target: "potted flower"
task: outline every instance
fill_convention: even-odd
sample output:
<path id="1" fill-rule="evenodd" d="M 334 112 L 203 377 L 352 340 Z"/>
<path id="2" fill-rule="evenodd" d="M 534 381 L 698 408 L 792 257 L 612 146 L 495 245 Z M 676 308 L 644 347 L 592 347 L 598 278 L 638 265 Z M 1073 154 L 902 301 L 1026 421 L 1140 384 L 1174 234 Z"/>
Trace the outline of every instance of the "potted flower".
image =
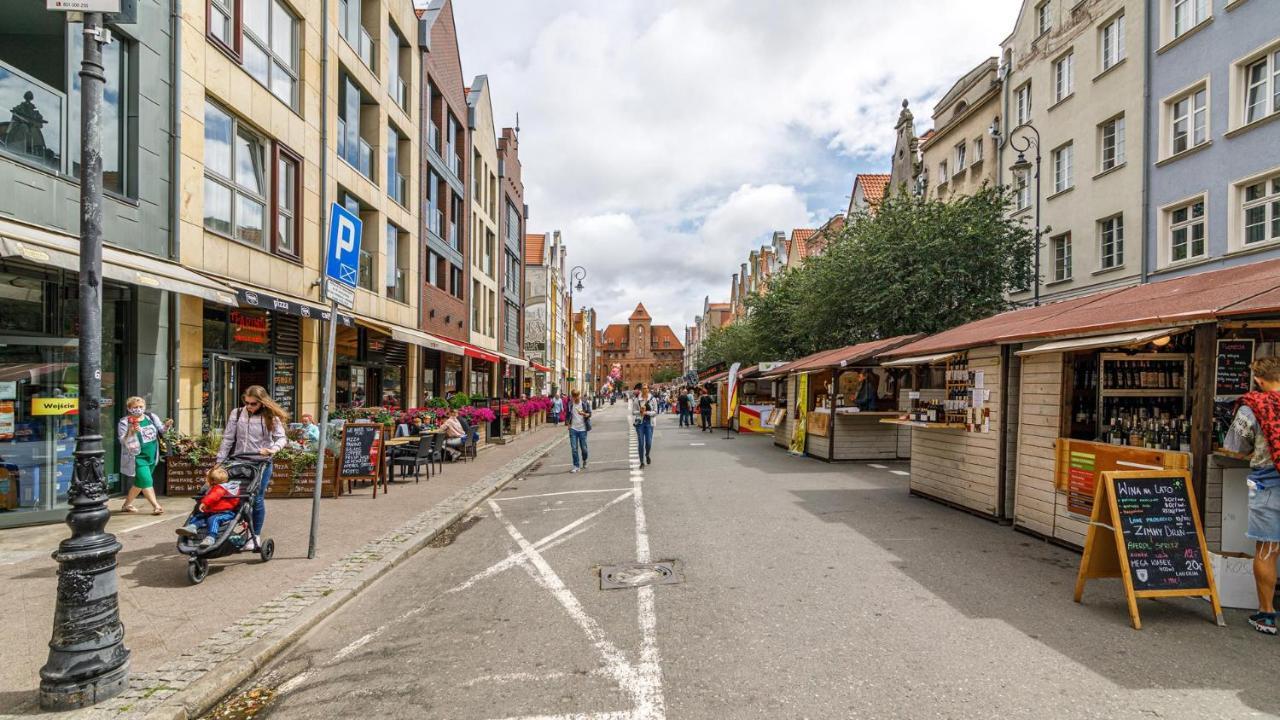
<path id="1" fill-rule="evenodd" d="M 459 416 L 468 420 L 472 426 L 478 430 L 478 434 L 477 445 L 482 445 L 486 443 L 487 439 L 489 423 L 493 422 L 496 418 L 495 414 L 491 409 L 484 407 L 475 407 L 468 405 L 458 408 L 458 412 Z"/>

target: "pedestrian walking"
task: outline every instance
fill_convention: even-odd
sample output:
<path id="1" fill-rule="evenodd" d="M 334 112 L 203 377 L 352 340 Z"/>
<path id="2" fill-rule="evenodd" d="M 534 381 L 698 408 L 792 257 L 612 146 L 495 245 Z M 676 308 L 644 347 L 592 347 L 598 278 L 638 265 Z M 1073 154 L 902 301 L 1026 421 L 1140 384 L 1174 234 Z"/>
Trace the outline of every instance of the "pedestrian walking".
<path id="1" fill-rule="evenodd" d="M 588 434 L 591 429 L 590 419 L 592 414 L 590 403 L 582 399 L 579 391 L 575 389 L 572 393 L 572 402 L 568 405 L 567 423 L 569 427 L 569 436 L 573 467 L 570 472 L 575 473 L 586 469 L 588 462 Z"/>
<path id="2" fill-rule="evenodd" d="M 635 389 L 635 394 L 629 404 L 629 408 L 637 435 L 638 445 L 638 454 L 641 465 L 651 464 L 651 450 L 653 438 L 653 427 L 654 417 L 658 414 L 657 401 L 650 393 L 647 384 L 636 384 Z"/>
<path id="3" fill-rule="evenodd" d="M 557 392 L 553 397 L 551 409 L 552 420 L 553 424 L 559 424 L 562 412 L 563 412 L 563 401 L 559 392 Z"/>
<path id="4" fill-rule="evenodd" d="M 692 420 L 691 405 L 688 394 L 682 391 L 678 397 L 677 401 L 677 405 L 679 416 L 679 424 L 681 427 L 692 426 Z"/>
<path id="5" fill-rule="evenodd" d="M 154 489 L 153 473 L 160 460 L 159 437 L 173 425 L 172 420 L 161 420 L 156 414 L 147 412 L 145 399 L 136 396 L 126 399 L 126 416 L 120 419 L 117 428 L 117 436 L 120 443 L 120 473 L 129 478 L 129 489 L 120 512 L 138 513 L 134 503 L 140 492 L 152 507 L 152 515 L 163 515 L 164 509 L 157 501 Z"/>
<path id="6" fill-rule="evenodd" d="M 222 442 L 215 459 L 217 464 L 221 464 L 230 457 L 256 456 L 263 461 L 263 468 L 252 511 L 253 537 L 251 549 L 258 549 L 265 520 L 265 493 L 270 484 L 273 466 L 272 457 L 287 444 L 285 429 L 289 419 L 284 410 L 271 399 L 264 387 L 255 385 L 247 388 L 242 395 L 243 405 L 232 412 L 224 430 Z"/>
<path id="7" fill-rule="evenodd" d="M 701 423 L 701 432 L 707 432 L 711 431 L 711 418 L 713 401 L 710 395 L 706 389 L 702 388 L 700 391 L 700 397 L 698 401 L 698 406 Z"/>

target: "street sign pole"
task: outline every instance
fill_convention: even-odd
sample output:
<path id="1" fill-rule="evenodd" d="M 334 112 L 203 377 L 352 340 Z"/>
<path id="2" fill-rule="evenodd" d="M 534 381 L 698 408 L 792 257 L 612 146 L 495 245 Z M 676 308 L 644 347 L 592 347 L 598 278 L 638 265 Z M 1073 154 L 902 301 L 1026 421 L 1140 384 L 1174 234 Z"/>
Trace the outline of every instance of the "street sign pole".
<path id="1" fill-rule="evenodd" d="M 333 380 L 337 325 L 339 321 L 339 304 L 349 308 L 354 305 L 354 288 L 357 282 L 359 267 L 359 249 L 361 245 L 362 225 L 360 218 L 337 203 L 330 206 L 328 240 L 325 261 L 324 293 L 330 304 L 330 313 L 321 380 L 320 414 L 320 431 L 308 546 L 307 559 L 314 559 L 317 549 L 320 504 L 323 492 L 325 456 L 329 432 L 329 414 Z M 340 463 L 334 463 L 336 473 Z"/>

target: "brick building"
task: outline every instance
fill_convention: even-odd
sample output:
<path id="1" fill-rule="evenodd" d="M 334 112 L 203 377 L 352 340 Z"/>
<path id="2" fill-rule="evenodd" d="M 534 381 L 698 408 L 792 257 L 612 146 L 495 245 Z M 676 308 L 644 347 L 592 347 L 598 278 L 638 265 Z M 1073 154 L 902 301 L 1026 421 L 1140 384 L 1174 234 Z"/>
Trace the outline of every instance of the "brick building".
<path id="1" fill-rule="evenodd" d="M 615 363 L 621 365 L 623 381 L 628 388 L 639 382 L 653 382 L 653 378 L 663 370 L 675 376 L 683 372 L 684 346 L 669 325 L 653 325 L 651 317 L 641 302 L 631 315 L 627 324 L 611 324 L 603 332 L 603 343 L 596 354 L 599 358 L 596 373 L 598 377 L 607 377 L 611 366 Z"/>

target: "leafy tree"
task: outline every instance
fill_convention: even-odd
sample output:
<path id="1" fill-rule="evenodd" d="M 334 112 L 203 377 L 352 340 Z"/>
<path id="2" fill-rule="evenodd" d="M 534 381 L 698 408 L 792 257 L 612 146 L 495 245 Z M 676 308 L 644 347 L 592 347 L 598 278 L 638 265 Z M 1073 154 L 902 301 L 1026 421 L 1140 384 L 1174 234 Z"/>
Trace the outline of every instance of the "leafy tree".
<path id="1" fill-rule="evenodd" d="M 663 368 L 654 372 L 652 378 L 652 382 L 658 384 L 663 384 L 668 383 L 680 377 L 682 373 L 679 369 L 669 368 Z"/>

